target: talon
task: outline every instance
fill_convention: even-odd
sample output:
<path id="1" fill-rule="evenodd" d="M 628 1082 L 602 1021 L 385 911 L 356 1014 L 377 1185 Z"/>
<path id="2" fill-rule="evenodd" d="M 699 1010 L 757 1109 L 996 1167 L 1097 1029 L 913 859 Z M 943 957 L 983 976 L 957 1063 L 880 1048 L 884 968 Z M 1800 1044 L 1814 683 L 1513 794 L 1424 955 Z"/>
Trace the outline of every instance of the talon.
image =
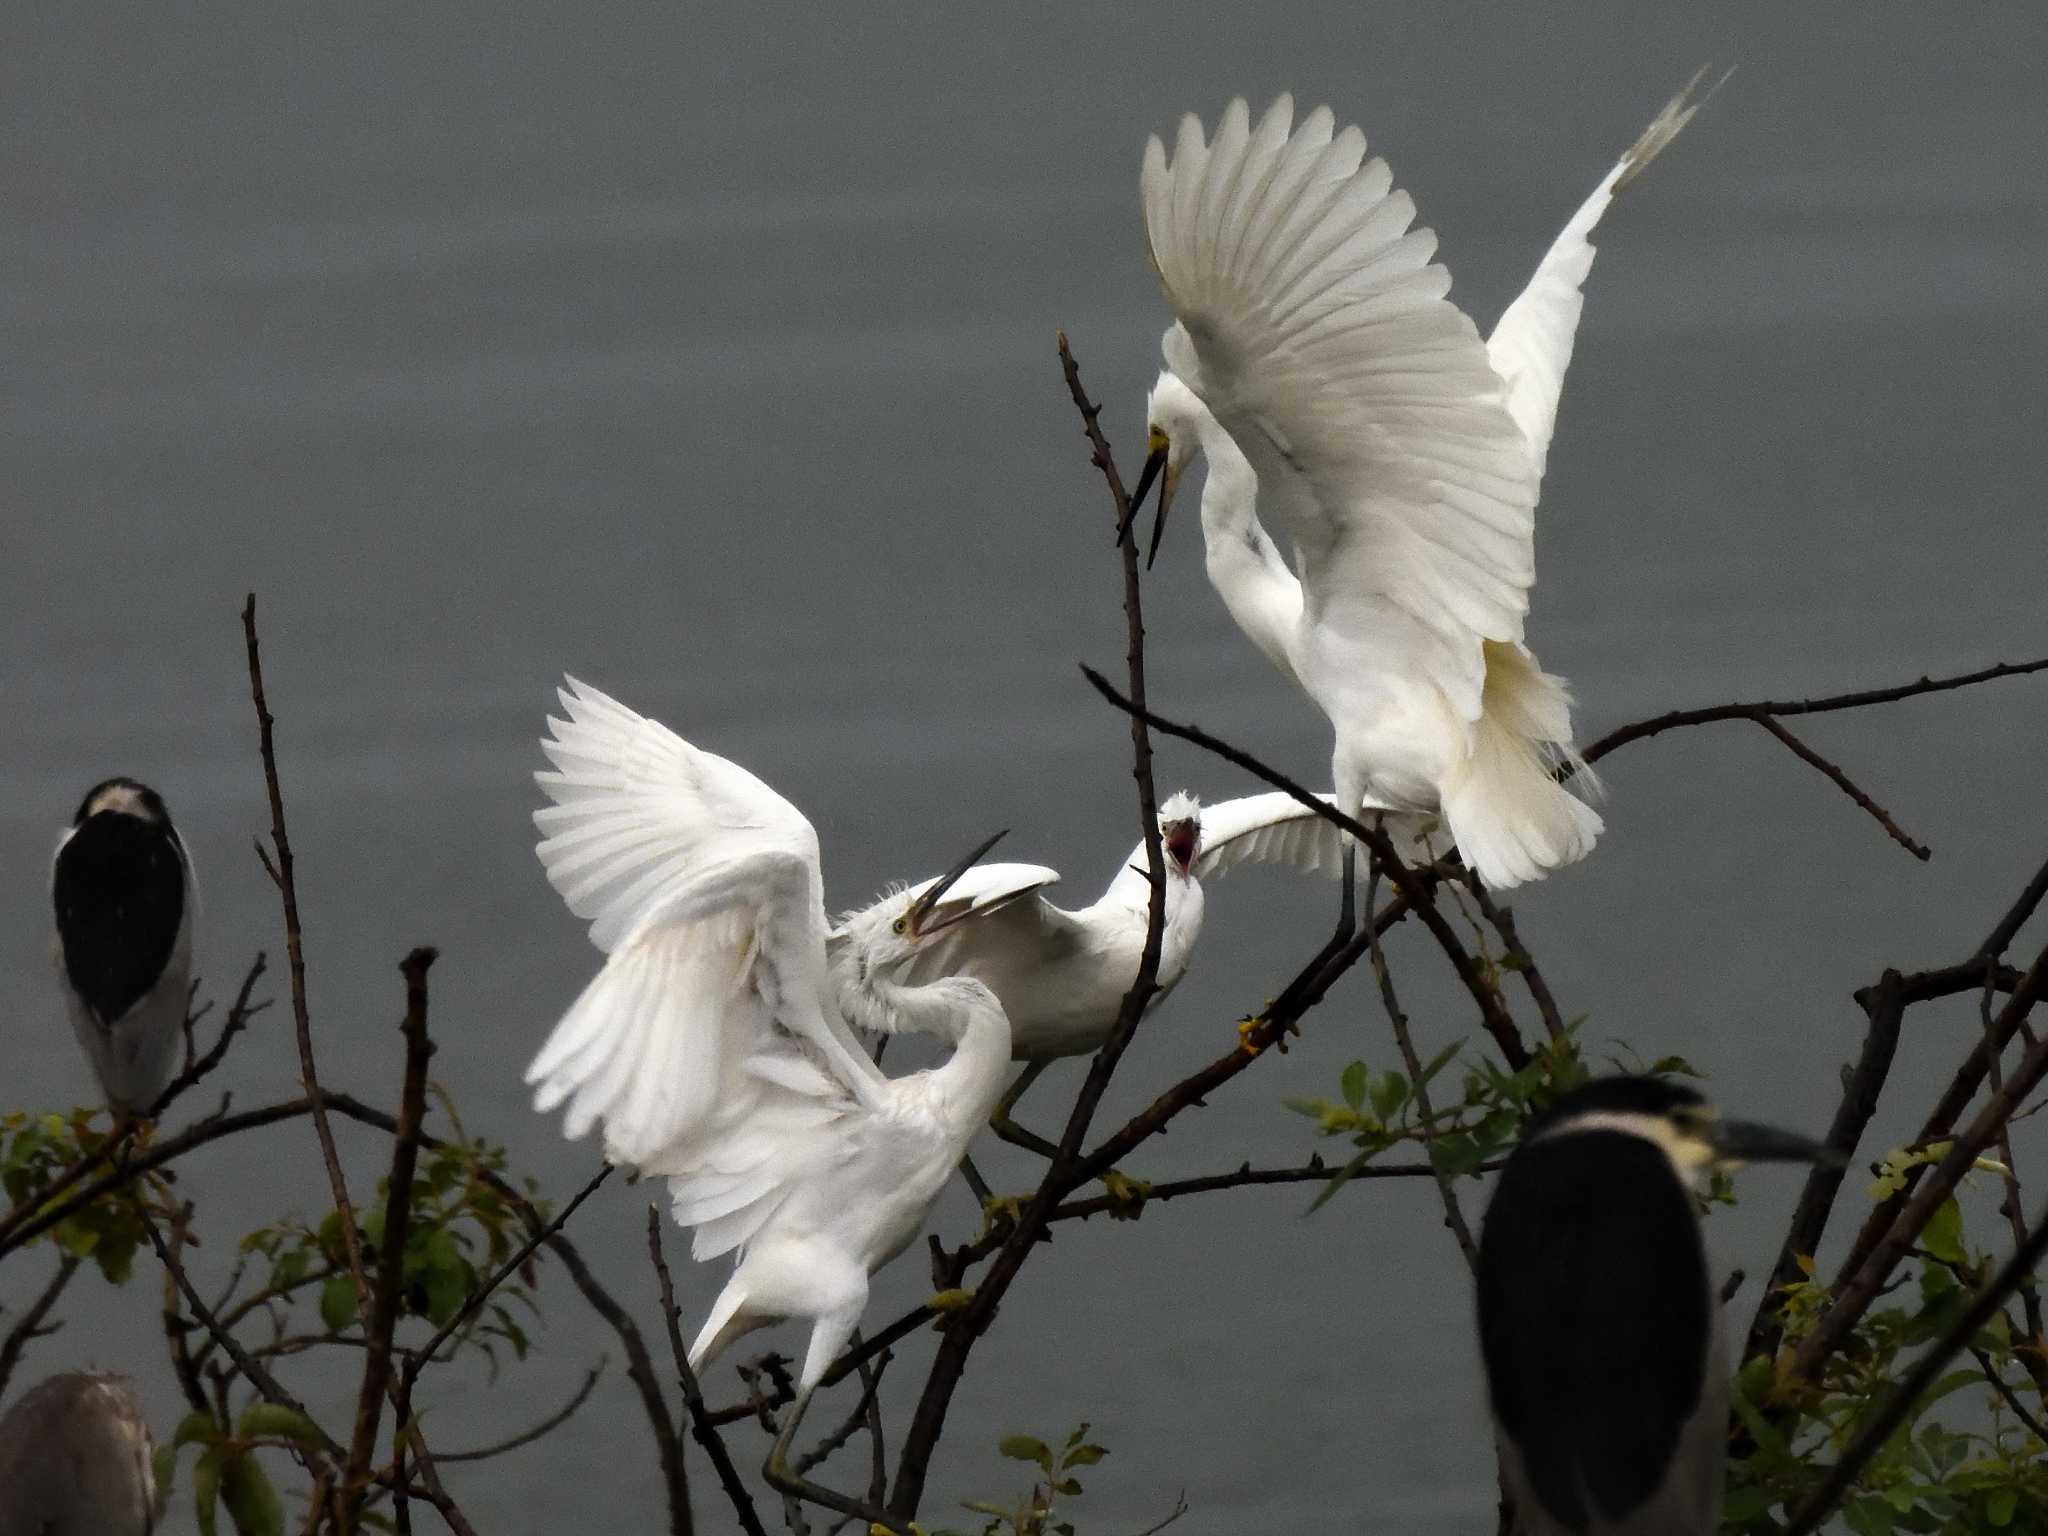
<path id="1" fill-rule="evenodd" d="M 943 1315 L 961 1311 L 971 1304 L 976 1294 L 973 1288 L 951 1288 L 936 1293 L 927 1299 L 926 1306 L 931 1310 Z"/>
<path id="2" fill-rule="evenodd" d="M 1134 1220 L 1138 1218 L 1151 1192 L 1152 1185 L 1146 1181 L 1132 1179 L 1111 1168 L 1099 1177 L 1112 1203 L 1109 1213 L 1114 1220 Z"/>
<path id="3" fill-rule="evenodd" d="M 1263 1051 L 1264 1047 L 1252 1038 L 1262 1026 L 1264 1021 L 1260 1016 L 1243 1018 L 1236 1026 L 1241 1048 L 1248 1054 L 1255 1057 Z"/>

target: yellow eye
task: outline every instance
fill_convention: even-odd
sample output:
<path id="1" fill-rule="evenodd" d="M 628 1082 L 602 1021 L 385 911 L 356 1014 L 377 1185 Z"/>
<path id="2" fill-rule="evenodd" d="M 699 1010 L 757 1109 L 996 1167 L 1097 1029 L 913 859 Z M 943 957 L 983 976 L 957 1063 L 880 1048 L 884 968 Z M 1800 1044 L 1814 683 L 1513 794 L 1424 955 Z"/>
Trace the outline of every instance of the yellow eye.
<path id="1" fill-rule="evenodd" d="M 900 916 L 892 923 L 892 931 L 896 934 L 901 935 L 907 930 L 907 918 Z"/>
<path id="2" fill-rule="evenodd" d="M 1163 452 L 1168 449 L 1169 443 L 1167 435 L 1157 424 L 1150 426 L 1148 430 L 1147 451 L 1149 455 Z"/>

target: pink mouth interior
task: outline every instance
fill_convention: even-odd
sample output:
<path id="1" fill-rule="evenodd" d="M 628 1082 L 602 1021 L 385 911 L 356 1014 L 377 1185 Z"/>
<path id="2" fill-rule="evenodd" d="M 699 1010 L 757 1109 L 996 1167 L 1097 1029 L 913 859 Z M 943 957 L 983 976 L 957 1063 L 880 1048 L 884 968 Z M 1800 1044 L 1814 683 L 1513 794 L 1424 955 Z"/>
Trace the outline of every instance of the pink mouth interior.
<path id="1" fill-rule="evenodd" d="M 1173 826 L 1166 836 L 1165 843 L 1168 853 L 1185 869 L 1191 865 L 1197 842 L 1197 831 L 1192 823 L 1183 822 Z"/>

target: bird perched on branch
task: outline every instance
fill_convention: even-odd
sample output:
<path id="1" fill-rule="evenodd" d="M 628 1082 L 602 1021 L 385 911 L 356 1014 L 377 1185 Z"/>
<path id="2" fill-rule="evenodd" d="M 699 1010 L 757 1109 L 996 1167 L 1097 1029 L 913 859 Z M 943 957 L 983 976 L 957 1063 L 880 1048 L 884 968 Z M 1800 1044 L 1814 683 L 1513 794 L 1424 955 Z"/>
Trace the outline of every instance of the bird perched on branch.
<path id="1" fill-rule="evenodd" d="M 1645 1077 L 1615 1077 L 1589 1082 L 1532 1119 L 1501 1173 L 1483 1224 L 1477 1278 L 1478 1326 L 1513 1536 L 1709 1536 L 1718 1526 L 1727 1430 L 1728 1370 L 1719 1295 L 1708 1270 L 1695 1199 L 1696 1184 L 1711 1171 L 1761 1161 L 1841 1161 L 1830 1149 L 1804 1137 L 1718 1116 L 1700 1095 L 1678 1083 Z"/>
<path id="2" fill-rule="evenodd" d="M 700 749 L 572 678 L 543 747 L 556 769 L 535 776 L 553 804 L 535 813 L 546 875 L 608 958 L 526 1070 L 541 1113 L 564 1107 L 570 1139 L 600 1126 L 611 1161 L 668 1180 L 675 1220 L 695 1230 L 693 1256 L 700 1261 L 737 1250 L 741 1258 L 689 1352 L 699 1367 L 744 1333 L 789 1317 L 813 1325 L 798 1384 L 807 1396 L 859 1324 L 871 1274 L 908 1246 L 999 1094 L 1010 1054 L 1010 1028 L 996 997 L 980 982 L 952 976 L 909 987 L 889 979 L 912 940 L 882 945 L 866 985 L 834 992 L 826 976 L 826 928 L 816 832 L 796 808 L 745 769 Z M 953 1043 L 943 1066 L 891 1080 L 862 1051 L 853 1029 L 888 1016 Z M 928 892 L 920 923 L 948 891 L 943 878 Z M 955 868 L 964 871 L 995 841 L 991 839 Z"/>
<path id="3" fill-rule="evenodd" d="M 942 901 L 927 903 L 936 880 L 896 890 L 841 918 L 829 942 L 833 982 L 842 995 L 881 969 L 900 985 L 949 975 L 971 976 L 985 983 L 1000 1000 L 1010 1021 L 1013 1058 L 1028 1064 L 996 1107 L 992 1128 L 1003 1138 L 1051 1155 L 1052 1145 L 1009 1119 L 1017 1101 L 1053 1060 L 1098 1051 L 1111 1035 L 1125 995 L 1137 975 L 1149 920 L 1150 886 L 1145 845 L 1141 841 L 1121 863 L 1099 899 L 1078 910 L 1061 909 L 1042 894 L 1061 877 L 1047 866 L 1013 863 L 977 865 L 952 880 Z M 1170 796 L 1158 810 L 1167 885 L 1155 1007 L 1186 973 L 1205 916 L 1204 880 L 1247 862 L 1279 863 L 1336 875 L 1347 835 L 1286 792 L 1271 792 L 1205 806 L 1185 791 Z M 885 943 L 900 957 L 887 963 L 877 953 Z M 1410 818 L 1406 830 L 1418 835 L 1425 825 Z"/>
<path id="4" fill-rule="evenodd" d="M 151 1435 L 132 1380 L 118 1375 L 71 1372 L 50 1376 L 19 1396 L 0 1418 L 0 1536 L 147 1536 L 156 1529 L 168 1488 L 159 1490 L 154 1477 Z"/>
<path id="5" fill-rule="evenodd" d="M 1167 366 L 1148 399 L 1148 456 L 1132 506 L 1160 481 L 1154 554 L 1178 478 L 1198 452 L 1209 464 L 1201 506 L 1208 574 L 1240 629 L 1331 718 L 1335 731 L 1334 776 L 1340 808 L 1354 814 L 1373 803 L 1442 814 L 1464 859 L 1491 887 L 1515 886 L 1587 855 L 1601 830 L 1600 816 L 1556 780 L 1559 764 L 1574 762 L 1570 694 L 1523 643 L 1533 562 L 1533 514 L 1593 251 L 1586 237 L 1610 201 L 1685 125 L 1691 85 L 1661 113 L 1569 222 L 1487 343 L 1446 294 L 1450 283 L 1429 229 L 1410 229 L 1415 207 L 1354 126 L 1337 133 L 1325 107 L 1292 126 L 1293 102 L 1284 95 L 1253 124 L 1241 98 L 1227 109 L 1211 143 L 1190 114 L 1170 155 L 1154 136 L 1143 159 L 1142 196 L 1149 257 L 1175 316 L 1162 341 Z"/>
<path id="6" fill-rule="evenodd" d="M 160 796 L 147 786 L 126 777 L 108 779 L 88 790 L 55 853 L 52 882 L 59 977 L 73 1029 L 95 1072 L 109 1108 L 120 1120 L 145 1115 L 170 1079 L 189 1008 L 191 937 L 196 888 L 188 855 Z"/>

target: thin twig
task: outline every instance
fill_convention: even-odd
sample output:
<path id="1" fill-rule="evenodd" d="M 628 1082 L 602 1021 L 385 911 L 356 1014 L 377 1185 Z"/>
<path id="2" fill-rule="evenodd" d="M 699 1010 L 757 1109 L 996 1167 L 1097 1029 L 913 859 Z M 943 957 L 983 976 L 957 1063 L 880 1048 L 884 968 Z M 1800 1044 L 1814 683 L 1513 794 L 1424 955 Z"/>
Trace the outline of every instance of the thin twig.
<path id="1" fill-rule="evenodd" d="M 1477 1275 L 1478 1252 L 1449 1173 L 1438 1164 L 1435 1154 L 1434 1111 L 1429 1100 L 1422 1062 L 1414 1044 L 1408 1020 L 1400 1004 L 1376 926 L 1368 923 L 1371 967 L 1411 1085 L 1420 1120 L 1424 1148 L 1444 1209 L 1446 1226 L 1452 1231 L 1469 1271 Z M 1373 910 L 1380 873 L 1375 860 L 1368 883 L 1367 908 Z"/>
<path id="2" fill-rule="evenodd" d="M 33 1304 L 20 1317 L 0 1344 L 0 1400 L 4 1400 L 7 1386 L 24 1350 L 34 1339 L 47 1336 L 61 1327 L 61 1322 L 45 1326 L 44 1321 L 82 1263 L 78 1256 L 67 1253 L 61 1255 L 51 1278 Z"/>
<path id="3" fill-rule="evenodd" d="M 1562 1013 L 1530 950 L 1522 943 L 1511 907 L 1496 903 L 1475 872 L 1466 871 L 1465 884 L 1480 911 L 1494 927 L 1507 948 L 1500 965 L 1518 973 L 1537 1008 L 1546 1033 L 1553 1042 L 1562 1040 L 1567 1036 Z"/>
<path id="4" fill-rule="evenodd" d="M 157 1120 L 180 1097 L 219 1066 L 234 1039 L 252 1019 L 270 1006 L 269 1000 L 251 1004 L 250 993 L 267 968 L 267 956 L 259 950 L 243 979 L 236 997 L 213 1044 L 204 1055 L 188 1061 L 183 1070 L 167 1084 L 148 1111 L 148 1119 Z"/>
<path id="5" fill-rule="evenodd" d="M 1778 740 L 1799 758 L 1823 774 L 1881 826 L 1891 838 L 1923 862 L 1931 859 L 1931 849 L 1903 831 L 1889 813 L 1849 778 L 1840 767 L 1814 750 L 1770 714 L 1761 713 L 1752 717 L 1757 724 Z"/>
<path id="6" fill-rule="evenodd" d="M 578 1411 L 589 1398 L 602 1373 L 604 1363 L 601 1358 L 599 1364 L 589 1370 L 582 1384 L 564 1406 L 528 1429 L 507 1439 L 477 1449 L 454 1452 L 436 1452 L 436 1459 L 443 1464 L 483 1461 L 502 1455 L 540 1440 L 564 1423 Z"/>
<path id="7" fill-rule="evenodd" d="M 288 835 L 274 743 L 274 718 L 268 710 L 263 683 L 256 617 L 256 600 L 253 592 L 248 595 L 242 613 L 252 700 L 259 724 L 259 744 L 270 810 L 274 866 L 267 857 L 264 862 L 279 890 L 285 924 L 293 1016 L 303 1087 L 308 1101 L 341 1228 L 360 1322 L 369 1329 L 371 1296 L 363 1260 L 360 1234 L 319 1085 L 311 1035 L 302 929 L 295 882 L 295 865 Z"/>
<path id="8" fill-rule="evenodd" d="M 1254 1169 L 1248 1164 L 1228 1173 L 1152 1183 L 1146 1189 L 1146 1206 L 1196 1194 L 1262 1186 L 1328 1181 L 1337 1170 L 1319 1157 L 1302 1166 L 1272 1169 Z M 1391 1164 L 1366 1163 L 1346 1181 L 1431 1178 L 1437 1171 L 1430 1162 Z M 1122 1208 L 1115 1197 L 1105 1195 L 1082 1200 L 1064 1202 L 1053 1210 L 1050 1221 L 1084 1219 Z M 1479 1164 L 1475 1172 L 1495 1172 L 1501 1165 L 1499 1159 Z"/>
<path id="9" fill-rule="evenodd" d="M 948 1316 L 899 1457 L 888 1512 L 898 1521 L 910 1522 L 921 1503 L 929 1463 L 971 1350 L 1042 1233 L 1051 1209 L 1068 1189 L 1094 1113 L 1155 992 L 1164 924 L 1166 874 L 1151 763 L 1151 744 L 1144 718 L 1145 670 L 1141 582 L 1135 538 L 1123 536 L 1117 541 L 1126 625 L 1128 686 L 1137 706 L 1131 721 L 1132 764 L 1150 893 L 1145 939 L 1136 973 L 1108 1039 L 1095 1056 L 1046 1173 L 964 1309 Z M 1109 491 L 1115 528 L 1127 532 L 1132 510 L 1108 442 L 1099 426 L 1100 407 L 1089 399 L 1064 333 L 1057 344 L 1063 377 L 1082 422 L 1092 458 Z"/>
<path id="10" fill-rule="evenodd" d="M 870 1414 L 875 1408 L 881 1370 L 893 1356 L 884 1351 L 873 1365 L 862 1364 L 861 1371 L 863 1383 L 861 1393 L 852 1411 L 808 1452 L 796 1459 L 796 1470 L 799 1475 L 806 1475 L 821 1465 L 841 1448 L 868 1423 Z"/>
<path id="11" fill-rule="evenodd" d="M 1994 680 L 2048 670 L 2048 658 L 2015 664 L 1999 664 L 1969 673 L 1937 679 L 1924 677 L 1913 683 L 1804 700 L 1758 701 L 1672 711 L 1619 727 L 1586 747 L 1581 755 L 1587 763 L 1595 762 L 1622 746 L 1675 729 L 1728 720 L 1755 720 L 1759 715 L 1785 717 L 1869 707 L 1933 693 L 1959 689 Z"/>
<path id="12" fill-rule="evenodd" d="M 767 1536 L 751 1495 L 732 1460 L 717 1427 L 707 1413 L 698 1378 L 690 1365 L 679 1327 L 679 1309 L 675 1301 L 671 1276 L 663 1256 L 661 1223 L 658 1209 L 651 1202 L 648 1209 L 648 1249 L 658 1282 L 662 1314 L 693 1433 L 710 1458 L 719 1482 L 747 1536 Z"/>
<path id="13" fill-rule="evenodd" d="M 2044 1447 L 2048 1447 L 2048 1428 L 2022 1403 L 2009 1383 L 2005 1381 L 1997 1366 L 1984 1351 L 1972 1344 L 1969 1349 L 1989 1383 L 2015 1415 Z"/>

